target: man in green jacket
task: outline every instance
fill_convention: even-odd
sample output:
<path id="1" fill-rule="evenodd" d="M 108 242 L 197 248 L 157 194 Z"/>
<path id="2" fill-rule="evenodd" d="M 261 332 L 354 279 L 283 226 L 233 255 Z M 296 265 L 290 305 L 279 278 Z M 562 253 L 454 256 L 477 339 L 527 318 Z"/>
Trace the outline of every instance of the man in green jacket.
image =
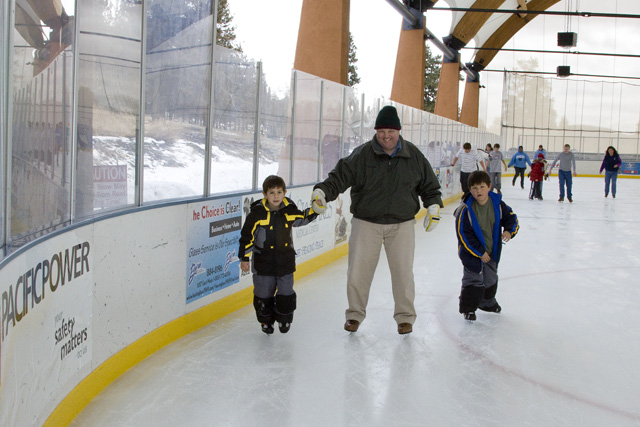
<path id="1" fill-rule="evenodd" d="M 415 245 L 415 216 L 421 208 L 419 198 L 427 211 L 424 223 L 425 231 L 432 231 L 439 222 L 439 208 L 443 206 L 439 183 L 427 159 L 415 145 L 400 136 L 401 125 L 395 106 L 384 106 L 378 114 L 375 125 L 376 134 L 370 141 L 358 147 L 348 156 L 340 160 L 325 180 L 314 187 L 312 196 L 313 210 L 320 214 L 328 201 L 332 201 L 351 187 L 351 212 L 353 216 L 349 245 L 347 285 L 348 308 L 346 312 L 345 331 L 356 332 L 365 317 L 370 289 L 382 245 L 384 245 L 392 278 L 392 288 L 395 304 L 394 317 L 400 334 L 410 333 L 416 317 L 414 305 L 415 291 L 413 268 Z"/>

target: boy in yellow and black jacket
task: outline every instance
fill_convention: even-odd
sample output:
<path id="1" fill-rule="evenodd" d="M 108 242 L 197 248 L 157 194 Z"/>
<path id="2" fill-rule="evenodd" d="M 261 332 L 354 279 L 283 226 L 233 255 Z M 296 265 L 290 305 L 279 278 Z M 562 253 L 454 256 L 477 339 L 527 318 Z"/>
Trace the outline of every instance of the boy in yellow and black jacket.
<path id="1" fill-rule="evenodd" d="M 290 328 L 296 306 L 296 295 L 293 289 L 293 274 L 296 268 L 292 234 L 292 227 L 307 225 L 319 215 L 310 207 L 303 211 L 299 210 L 292 200 L 286 197 L 286 185 L 281 177 L 270 175 L 263 183 L 263 198 L 252 204 L 241 231 L 238 256 L 241 262 L 241 269 L 245 272 L 252 271 L 254 287 L 254 307 L 263 332 L 270 334 L 274 333 L 273 323 L 278 321 L 280 333 L 286 333 Z"/>

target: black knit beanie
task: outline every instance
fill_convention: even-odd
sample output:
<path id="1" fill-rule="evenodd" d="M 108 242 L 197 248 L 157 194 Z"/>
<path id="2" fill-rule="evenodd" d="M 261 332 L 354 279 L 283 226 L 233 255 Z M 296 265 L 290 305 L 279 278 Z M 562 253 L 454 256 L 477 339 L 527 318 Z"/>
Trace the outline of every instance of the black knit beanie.
<path id="1" fill-rule="evenodd" d="M 377 116 L 374 129 L 390 129 L 401 130 L 401 124 L 395 107 L 389 105 L 382 108 Z"/>

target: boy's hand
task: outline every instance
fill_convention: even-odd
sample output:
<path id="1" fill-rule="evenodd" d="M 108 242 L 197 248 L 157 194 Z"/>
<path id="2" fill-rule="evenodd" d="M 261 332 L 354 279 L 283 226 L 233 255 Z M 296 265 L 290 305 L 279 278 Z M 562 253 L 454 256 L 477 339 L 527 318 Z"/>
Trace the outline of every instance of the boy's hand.
<path id="1" fill-rule="evenodd" d="M 507 241 L 511 240 L 511 233 L 507 231 L 504 231 L 501 237 L 504 243 L 509 242 Z"/>
<path id="2" fill-rule="evenodd" d="M 240 267 L 243 272 L 248 272 L 250 269 L 250 262 L 248 261 L 241 261 Z"/>
<path id="3" fill-rule="evenodd" d="M 424 227 L 426 232 L 433 231 L 439 223 L 440 217 L 439 213 L 440 205 L 434 204 L 427 208 L 427 213 L 424 220 Z"/>
<path id="4" fill-rule="evenodd" d="M 486 252 L 484 252 L 484 253 L 481 258 L 481 259 L 484 263 L 488 263 L 491 259 L 490 255 Z"/>
<path id="5" fill-rule="evenodd" d="M 316 188 L 312 193 L 311 199 L 312 207 L 313 211 L 318 214 L 323 214 L 327 207 L 326 200 L 326 196 L 323 190 Z"/>

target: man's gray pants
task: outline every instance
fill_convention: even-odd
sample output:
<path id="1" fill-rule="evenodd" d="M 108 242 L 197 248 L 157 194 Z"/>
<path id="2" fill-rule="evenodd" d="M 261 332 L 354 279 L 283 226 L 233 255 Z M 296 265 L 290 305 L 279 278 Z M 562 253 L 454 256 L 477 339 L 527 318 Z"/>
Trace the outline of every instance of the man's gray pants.
<path id="1" fill-rule="evenodd" d="M 415 287 L 413 269 L 415 246 L 415 219 L 397 224 L 377 224 L 353 218 L 349 246 L 347 280 L 347 294 L 349 307 L 346 311 L 346 319 L 362 322 L 366 316 L 366 312 L 372 280 L 378 263 L 382 246 L 384 246 L 391 275 L 392 292 L 395 304 L 394 317 L 397 323 L 414 323 L 416 316 L 414 305 L 415 293 Z"/>

